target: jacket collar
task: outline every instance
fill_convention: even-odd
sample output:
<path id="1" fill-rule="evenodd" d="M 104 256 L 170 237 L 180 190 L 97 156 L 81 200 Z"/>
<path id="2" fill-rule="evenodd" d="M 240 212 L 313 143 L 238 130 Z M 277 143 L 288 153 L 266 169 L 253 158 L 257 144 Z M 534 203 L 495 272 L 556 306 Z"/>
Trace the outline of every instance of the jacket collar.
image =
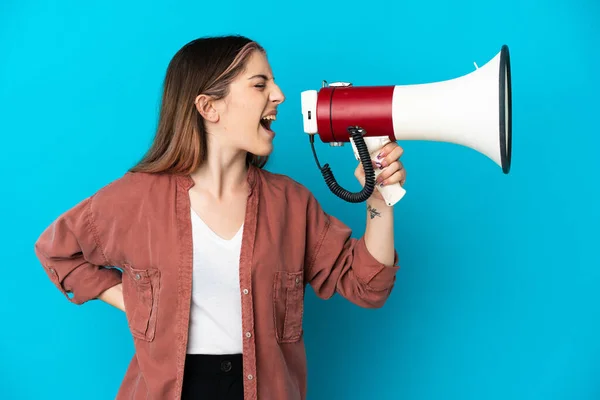
<path id="1" fill-rule="evenodd" d="M 249 186 L 249 196 L 253 193 L 256 183 L 258 179 L 258 167 L 251 164 L 248 167 L 247 179 Z M 183 190 L 187 191 L 194 186 L 194 182 L 190 174 L 180 174 L 176 175 L 176 179 L 177 183 Z"/>

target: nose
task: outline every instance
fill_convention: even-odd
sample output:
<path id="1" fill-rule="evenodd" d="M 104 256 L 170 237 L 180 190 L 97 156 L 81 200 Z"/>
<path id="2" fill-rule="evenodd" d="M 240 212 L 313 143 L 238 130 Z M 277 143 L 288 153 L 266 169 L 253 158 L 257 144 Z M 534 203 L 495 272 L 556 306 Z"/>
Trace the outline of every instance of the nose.
<path id="1" fill-rule="evenodd" d="M 271 93 L 271 101 L 280 104 L 284 102 L 286 98 L 284 94 L 277 84 L 274 88 L 274 89 Z"/>

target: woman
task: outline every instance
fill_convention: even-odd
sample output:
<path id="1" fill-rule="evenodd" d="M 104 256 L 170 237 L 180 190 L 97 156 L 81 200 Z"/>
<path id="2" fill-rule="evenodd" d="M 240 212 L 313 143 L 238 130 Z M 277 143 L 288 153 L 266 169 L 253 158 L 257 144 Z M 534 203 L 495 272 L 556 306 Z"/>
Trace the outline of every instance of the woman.
<path id="1" fill-rule="evenodd" d="M 381 307 L 389 296 L 398 267 L 393 237 L 393 215 L 377 191 L 367 202 L 367 229 L 360 239 L 351 238 L 351 230 L 336 218 L 325 213 L 307 188 L 285 176 L 265 171 L 262 167 L 273 148 L 274 131 L 270 128 L 285 97 L 275 82 L 264 51 L 258 44 L 240 36 L 203 38 L 191 42 L 178 51 L 168 67 L 156 137 L 145 158 L 131 170 L 60 216 L 38 239 L 34 250 L 55 286 L 77 305 L 98 298 L 124 311 L 136 348 L 116 399 L 252 399 L 269 400 L 304 399 L 306 395 L 306 364 L 302 325 L 305 284 L 310 284 L 317 296 L 326 299 L 338 293 L 361 307 Z M 403 183 L 406 175 L 398 159 L 403 151 L 395 142 L 385 147 L 380 156 L 383 184 Z M 360 182 L 365 182 L 360 164 L 355 173 Z"/>

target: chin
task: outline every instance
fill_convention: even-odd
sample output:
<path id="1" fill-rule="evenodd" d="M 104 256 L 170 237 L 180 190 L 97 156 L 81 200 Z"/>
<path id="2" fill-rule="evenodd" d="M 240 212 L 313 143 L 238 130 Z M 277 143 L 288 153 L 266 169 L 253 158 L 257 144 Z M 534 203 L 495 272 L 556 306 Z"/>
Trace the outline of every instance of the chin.
<path id="1" fill-rule="evenodd" d="M 251 153 L 257 156 L 269 156 L 272 152 L 274 148 L 273 144 L 271 143 L 267 143 L 269 144 L 264 144 L 260 146 L 255 146 L 254 148 L 247 150 Z"/>
<path id="2" fill-rule="evenodd" d="M 274 148 L 273 141 L 275 133 L 267 130 L 261 127 L 259 130 L 257 139 L 253 143 L 248 146 L 247 151 L 257 156 L 267 156 L 271 154 Z"/>

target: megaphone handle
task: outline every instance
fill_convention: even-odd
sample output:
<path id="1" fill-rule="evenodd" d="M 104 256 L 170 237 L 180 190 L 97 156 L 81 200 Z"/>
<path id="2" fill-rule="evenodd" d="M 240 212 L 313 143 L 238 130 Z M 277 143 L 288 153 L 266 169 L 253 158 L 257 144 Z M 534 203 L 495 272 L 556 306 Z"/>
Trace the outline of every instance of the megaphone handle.
<path id="1" fill-rule="evenodd" d="M 402 199 L 406 192 L 406 190 L 398 182 L 397 184 L 382 186 L 376 185 L 377 190 L 380 192 L 385 201 L 388 206 L 393 206 Z M 391 140 L 386 136 L 382 136 L 380 137 L 363 137 L 364 140 L 372 160 L 378 163 L 377 156 L 381 150 Z M 358 151 L 351 137 L 350 140 L 356 160 L 360 160 Z M 376 179 L 383 170 L 375 168 L 375 177 Z"/>

